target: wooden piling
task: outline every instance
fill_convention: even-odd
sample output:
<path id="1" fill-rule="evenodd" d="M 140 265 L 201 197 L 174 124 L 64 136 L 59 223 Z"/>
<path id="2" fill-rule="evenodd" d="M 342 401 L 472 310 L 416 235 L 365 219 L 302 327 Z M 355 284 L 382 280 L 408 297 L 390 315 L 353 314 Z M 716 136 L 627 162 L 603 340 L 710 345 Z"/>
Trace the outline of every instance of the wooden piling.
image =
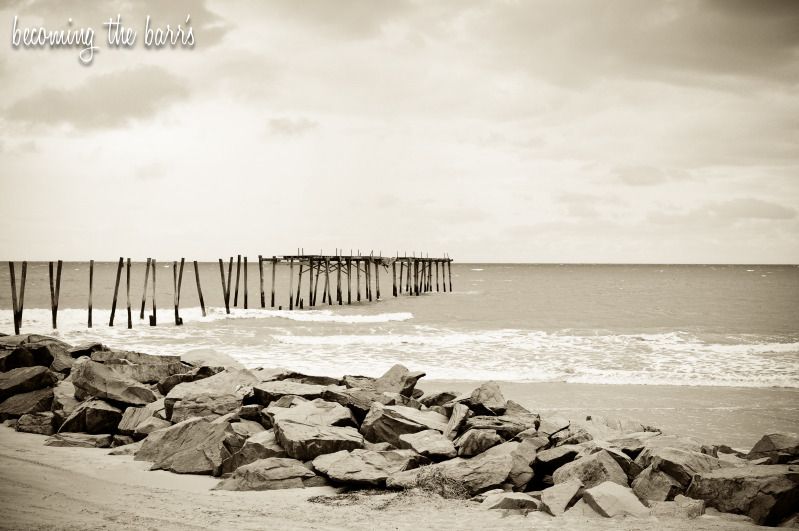
<path id="1" fill-rule="evenodd" d="M 88 310 L 88 328 L 92 328 L 92 302 L 93 280 L 94 260 L 90 260 L 89 265 L 89 287 Z M 148 260 L 148 271 L 149 269 L 149 258 Z"/>
<path id="2" fill-rule="evenodd" d="M 272 258 L 271 293 L 271 308 L 275 308 L 275 278 L 276 270 L 275 272 L 277 260 L 274 255 Z"/>
<path id="3" fill-rule="evenodd" d="M 372 260 L 373 259 L 369 258 L 364 261 L 365 270 L 366 274 L 365 276 L 367 300 L 371 302 L 373 300 L 372 285 L 372 280 L 371 276 L 372 274 Z"/>
<path id="4" fill-rule="evenodd" d="M 248 260 L 247 256 L 244 256 L 244 267 L 243 265 L 244 273 L 244 280 L 243 284 L 244 290 L 244 309 L 248 309 Z"/>
<path id="5" fill-rule="evenodd" d="M 174 297 L 173 295 L 174 309 L 175 325 L 179 326 L 183 324 L 183 320 L 179 315 L 180 293 L 181 293 L 183 270 L 185 259 L 182 257 L 180 267 L 180 272 L 178 273 L 177 261 L 173 261 L 173 289 Z"/>
<path id="6" fill-rule="evenodd" d="M 392 262 L 392 293 L 394 297 L 397 297 L 398 293 L 397 292 L 397 287 L 396 266 L 396 261 Z"/>
<path id="7" fill-rule="evenodd" d="M 126 298 L 127 320 L 127 328 L 132 330 L 132 317 L 130 295 L 130 287 L 131 265 L 131 259 L 127 257 L 126 268 Z"/>
<path id="8" fill-rule="evenodd" d="M 351 258 L 346 258 L 347 270 L 347 304 L 351 306 Z"/>
<path id="9" fill-rule="evenodd" d="M 293 310 L 294 305 L 293 294 L 293 284 L 292 286 L 293 278 L 294 260 L 292 257 L 289 261 L 289 310 Z"/>
<path id="10" fill-rule="evenodd" d="M 356 301 L 359 302 L 361 301 L 361 277 L 360 260 L 356 259 L 355 261 L 356 271 Z"/>
<path id="11" fill-rule="evenodd" d="M 308 293 L 309 307 L 313 307 L 314 277 L 314 261 L 312 257 L 309 260 L 309 279 L 308 286 L 309 284 Z"/>
<path id="12" fill-rule="evenodd" d="M 375 274 L 376 296 L 376 300 L 381 300 L 380 285 L 380 266 L 382 265 L 379 260 L 376 260 L 374 266 Z"/>
<path id="13" fill-rule="evenodd" d="M 297 292 L 295 302 L 295 306 L 299 308 L 300 304 L 301 296 L 302 278 L 303 272 L 303 265 L 301 259 L 298 260 L 299 264 L 298 277 L 297 288 Z"/>
<path id="14" fill-rule="evenodd" d="M 262 255 L 258 255 L 259 273 L 259 278 L 260 300 L 261 308 L 265 308 L 265 295 L 264 290 L 263 267 L 263 259 Z"/>
<path id="15" fill-rule="evenodd" d="M 23 260 L 21 267 L 20 289 L 19 296 L 17 296 L 17 292 L 15 274 L 15 269 L 14 262 L 9 261 L 11 287 L 12 289 L 12 297 L 13 315 L 15 334 L 19 335 L 21 326 L 23 313 L 27 266 L 27 262 Z"/>
<path id="16" fill-rule="evenodd" d="M 239 286 L 241 267 L 241 255 L 237 255 L 236 278 L 234 297 L 234 301 L 233 306 L 236 307 L 238 306 L 238 300 Z"/>
<path id="17" fill-rule="evenodd" d="M 330 292 L 330 280 L 329 276 L 330 264 L 329 258 L 325 258 L 325 295 L 327 299 L 328 305 L 332 305 L 332 300 Z"/>
<path id="18" fill-rule="evenodd" d="M 450 292 L 452 292 L 452 281 L 451 264 L 452 260 L 448 258 L 447 262 L 448 268 L 449 288 Z"/>
<path id="19" fill-rule="evenodd" d="M 57 316 L 59 300 L 61 276 L 63 260 L 57 260 L 57 273 L 54 283 L 53 268 L 53 262 L 49 262 L 49 279 L 50 285 L 51 303 L 52 325 L 53 329 L 57 329 Z"/>
<path id="20" fill-rule="evenodd" d="M 343 303 L 342 291 L 341 276 L 341 257 L 339 256 L 337 260 L 337 303 L 341 306 Z"/>
<path id="21" fill-rule="evenodd" d="M 119 257 L 118 266 L 116 276 L 115 285 L 112 304 L 111 314 L 110 315 L 109 326 L 113 327 L 116 307 L 117 301 L 118 291 L 120 280 L 123 263 L 123 258 Z"/>
<path id="22" fill-rule="evenodd" d="M 314 282 L 313 295 L 311 303 L 310 301 L 310 306 L 316 306 L 317 297 L 318 291 L 318 286 L 321 273 L 322 261 L 318 260 L 316 268 L 316 276 Z"/>
<path id="23" fill-rule="evenodd" d="M 437 259 L 435 262 L 435 272 L 436 288 L 436 292 L 440 292 L 439 285 L 439 262 Z"/>
<path id="24" fill-rule="evenodd" d="M 146 301 L 146 296 L 149 276 L 151 263 L 151 258 L 147 258 L 146 263 L 144 286 L 142 296 L 140 315 L 140 319 L 144 319 L 144 313 Z M 91 263 L 93 266 L 93 261 Z"/>
<path id="25" fill-rule="evenodd" d="M 193 261 L 196 283 L 198 296 L 200 304 L 203 318 L 206 316 L 206 311 L 202 291 L 200 279 L 198 265 L 197 260 Z"/>
<path id="26" fill-rule="evenodd" d="M 156 297 L 156 260 L 154 257 L 151 261 L 152 271 L 152 314 L 149 319 L 150 326 L 157 326 L 157 320 Z"/>
<path id="27" fill-rule="evenodd" d="M 224 270 L 223 261 L 220 257 L 219 261 L 219 265 L 221 281 L 223 293 L 223 301 L 225 305 L 227 315 L 230 313 L 229 308 L 229 296 L 228 292 L 226 288 L 225 275 Z"/>

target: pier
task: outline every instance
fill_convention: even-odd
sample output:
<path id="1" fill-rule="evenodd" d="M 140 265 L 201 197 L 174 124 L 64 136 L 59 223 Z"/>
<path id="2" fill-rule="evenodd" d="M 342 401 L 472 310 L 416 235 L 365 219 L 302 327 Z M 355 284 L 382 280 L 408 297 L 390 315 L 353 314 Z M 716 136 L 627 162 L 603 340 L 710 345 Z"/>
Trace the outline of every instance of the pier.
<path id="1" fill-rule="evenodd" d="M 381 274 L 386 288 L 386 281 L 391 282 L 391 297 L 419 296 L 435 292 L 452 292 L 451 258 L 446 254 L 442 257 L 406 255 L 383 256 L 379 254 L 343 253 L 337 249 L 335 254 L 306 254 L 302 251 L 292 255 L 258 255 L 257 262 L 260 309 L 299 310 L 325 306 L 360 304 L 382 300 Z M 250 260 L 248 256 L 237 254 L 235 258 L 236 270 L 233 284 L 234 257 L 218 259 L 222 295 L 225 311 L 228 315 L 239 306 L 240 294 L 243 309 L 249 309 L 248 277 Z M 124 269 L 127 328 L 133 328 L 131 308 L 131 258 L 118 257 L 110 317 L 108 326 L 114 326 L 118 295 Z M 18 287 L 15 262 L 9 261 L 9 266 L 15 334 L 19 334 L 22 324 L 28 261 L 22 261 Z M 152 313 L 147 316 L 149 326 L 157 326 L 156 287 L 156 259 L 149 257 L 138 263 L 144 265 L 144 283 L 138 320 L 144 320 L 148 294 L 148 285 L 151 285 Z M 53 330 L 57 328 L 57 321 L 61 280 L 62 260 L 49 263 L 50 298 Z M 177 327 L 184 323 L 180 313 L 180 304 L 185 258 L 172 261 L 174 322 Z M 92 316 L 95 260 L 89 260 L 88 265 L 88 289 L 87 328 L 93 328 Z M 206 313 L 202 284 L 197 261 L 192 261 L 198 298 L 203 317 Z M 276 271 L 279 266 L 288 267 L 288 282 L 281 290 L 276 284 Z M 271 277 L 268 299 L 264 287 Z"/>

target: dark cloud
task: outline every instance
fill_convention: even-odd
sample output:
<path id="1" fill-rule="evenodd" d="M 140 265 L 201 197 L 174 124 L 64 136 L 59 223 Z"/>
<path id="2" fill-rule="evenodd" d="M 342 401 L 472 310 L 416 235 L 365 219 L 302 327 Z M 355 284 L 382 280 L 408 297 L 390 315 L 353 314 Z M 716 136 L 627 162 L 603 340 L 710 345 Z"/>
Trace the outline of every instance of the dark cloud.
<path id="1" fill-rule="evenodd" d="M 269 129 L 272 134 L 290 136 L 298 136 L 306 133 L 318 127 L 318 123 L 315 122 L 306 118 L 295 118 L 295 119 L 283 117 L 284 118 L 275 118 L 269 120 Z"/>
<path id="2" fill-rule="evenodd" d="M 37 125 L 48 125 L 67 124 L 76 129 L 97 129 L 123 126 L 134 120 L 149 118 L 188 95 L 188 89 L 184 83 L 161 68 L 152 65 L 110 73 L 88 78 L 83 84 L 71 89 L 44 89 L 12 104 L 4 110 L 6 119 Z"/>

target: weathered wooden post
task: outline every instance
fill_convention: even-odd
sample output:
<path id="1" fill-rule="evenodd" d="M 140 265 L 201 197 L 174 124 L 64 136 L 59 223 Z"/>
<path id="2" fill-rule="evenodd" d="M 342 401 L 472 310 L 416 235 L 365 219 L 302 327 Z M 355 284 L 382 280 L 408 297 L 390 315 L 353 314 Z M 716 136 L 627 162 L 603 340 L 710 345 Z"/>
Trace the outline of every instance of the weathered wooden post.
<path id="1" fill-rule="evenodd" d="M 440 292 L 439 285 L 439 260 L 435 260 L 435 274 L 436 288 L 436 292 Z"/>
<path id="2" fill-rule="evenodd" d="M 351 306 L 351 259 L 349 256 L 346 260 L 347 273 L 347 304 Z"/>
<path id="3" fill-rule="evenodd" d="M 302 283 L 303 267 L 302 259 L 300 258 L 298 259 L 299 267 L 298 273 L 297 292 L 295 302 L 295 306 L 299 308 L 300 304 Z"/>
<path id="4" fill-rule="evenodd" d="M 289 310 L 293 310 L 294 305 L 293 294 L 293 277 L 294 261 L 293 257 L 289 259 Z"/>
<path id="5" fill-rule="evenodd" d="M 339 305 L 343 304 L 342 288 L 341 279 L 341 258 L 342 257 L 338 256 L 337 261 L 337 301 Z"/>
<path id="6" fill-rule="evenodd" d="M 90 260 L 89 265 L 89 288 L 88 311 L 88 328 L 92 328 L 92 302 L 93 280 L 94 260 Z M 148 271 L 149 269 L 149 260 L 148 262 Z"/>
<path id="7" fill-rule="evenodd" d="M 359 302 L 361 301 L 361 277 L 360 260 L 356 259 L 355 261 L 356 269 L 356 288 L 357 296 L 356 301 Z"/>
<path id="8" fill-rule="evenodd" d="M 224 270 L 223 261 L 220 257 L 219 261 L 219 265 L 221 281 L 223 292 L 223 302 L 225 303 L 226 313 L 228 314 L 230 313 L 229 306 L 229 294 L 226 288 L 225 275 Z"/>
<path id="9" fill-rule="evenodd" d="M 314 286 L 314 262 L 313 258 L 309 256 L 309 272 L 308 293 L 309 307 L 312 307 L 314 304 L 313 298 Z"/>
<path id="10" fill-rule="evenodd" d="M 376 259 L 374 268 L 375 274 L 376 296 L 376 300 L 381 300 L 380 285 L 380 268 L 382 264 L 382 259 Z"/>
<path id="11" fill-rule="evenodd" d="M 239 286 L 241 267 L 241 254 L 237 255 L 236 278 L 234 297 L 234 307 L 238 307 L 238 300 Z"/>
<path id="12" fill-rule="evenodd" d="M 392 262 L 392 293 L 395 298 L 398 294 L 397 291 L 396 260 Z"/>
<path id="13" fill-rule="evenodd" d="M 371 263 L 372 259 L 371 258 L 364 260 L 365 273 L 366 295 L 367 300 L 371 302 L 372 301 L 371 278 Z"/>
<path id="14" fill-rule="evenodd" d="M 53 329 L 57 329 L 57 315 L 59 299 L 62 265 L 62 260 L 57 260 L 57 272 L 54 284 L 53 267 L 53 262 L 49 262 L 49 276 L 51 303 L 52 325 Z"/>
<path id="15" fill-rule="evenodd" d="M 271 292 L 271 307 L 274 308 L 275 306 L 275 283 L 276 267 L 277 259 L 275 255 L 272 258 Z"/>
<path id="16" fill-rule="evenodd" d="M 452 261 L 453 260 L 449 259 L 447 260 L 448 268 L 449 288 L 450 292 L 452 292 L 452 282 L 451 263 Z"/>
<path id="17" fill-rule="evenodd" d="M 150 326 L 157 326 L 156 294 L 156 260 L 154 257 L 151 261 L 152 271 L 152 314 L 149 318 L 149 322 Z"/>
<path id="18" fill-rule="evenodd" d="M 144 319 L 144 313 L 146 301 L 146 296 L 151 263 L 151 258 L 147 258 L 146 265 L 144 285 L 142 296 L 141 308 L 140 313 L 140 319 Z"/>
<path id="19" fill-rule="evenodd" d="M 132 317 L 130 295 L 130 287 L 131 265 L 131 259 L 127 257 L 126 266 L 126 298 L 127 320 L 127 325 L 128 329 L 132 329 Z"/>
<path id="20" fill-rule="evenodd" d="M 173 278 L 174 300 L 174 304 L 175 322 L 176 326 L 182 325 L 183 321 L 179 314 L 180 295 L 182 286 L 182 280 L 185 258 L 181 258 L 180 269 L 179 274 L 177 270 L 177 262 L 173 261 Z"/>
<path id="21" fill-rule="evenodd" d="M 14 262 L 10 261 L 9 263 L 11 287 L 12 289 L 12 300 L 15 334 L 19 335 L 21 326 L 23 313 L 27 266 L 27 262 L 23 260 L 21 268 L 20 291 L 17 297 L 17 293 Z"/>
<path id="22" fill-rule="evenodd" d="M 113 299 L 112 304 L 111 314 L 110 315 L 109 326 L 113 327 L 116 307 L 117 301 L 118 291 L 123 263 L 123 259 L 124 258 L 120 257 L 118 262 Z"/>
<path id="23" fill-rule="evenodd" d="M 262 255 L 258 255 L 259 271 L 259 280 L 260 296 L 260 300 L 261 308 L 265 308 L 265 296 L 264 289 L 263 266 L 263 259 Z"/>
<path id="24" fill-rule="evenodd" d="M 206 315 L 206 311 L 202 291 L 200 279 L 198 265 L 197 260 L 193 261 L 196 283 L 198 295 L 202 313 L 202 316 L 205 317 Z"/>
<path id="25" fill-rule="evenodd" d="M 326 268 L 325 275 L 325 291 L 324 295 L 325 295 L 327 299 L 328 305 L 332 305 L 332 299 L 330 291 L 330 280 L 329 276 L 330 266 L 330 262 L 329 258 L 325 258 L 325 264 Z"/>
<path id="26" fill-rule="evenodd" d="M 248 257 L 244 255 L 244 309 L 248 309 Z"/>
<path id="27" fill-rule="evenodd" d="M 323 264 L 322 260 L 318 260 L 316 268 L 316 276 L 314 282 L 313 294 L 312 301 L 310 304 L 312 306 L 316 306 L 317 297 L 318 293 L 318 286 L 320 278 L 322 265 Z M 323 296 L 324 299 L 324 293 Z"/>

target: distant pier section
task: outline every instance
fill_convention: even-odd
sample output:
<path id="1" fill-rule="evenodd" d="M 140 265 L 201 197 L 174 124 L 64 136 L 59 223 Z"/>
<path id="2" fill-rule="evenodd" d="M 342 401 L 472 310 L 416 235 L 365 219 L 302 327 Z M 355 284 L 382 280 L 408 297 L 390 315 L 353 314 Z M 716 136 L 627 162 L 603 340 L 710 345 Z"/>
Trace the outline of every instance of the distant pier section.
<path id="1" fill-rule="evenodd" d="M 404 255 L 384 256 L 378 254 L 342 254 L 337 251 L 334 255 L 325 254 L 258 255 L 257 262 L 259 281 L 260 308 L 285 309 L 291 310 L 377 301 L 381 299 L 381 272 L 391 280 L 392 297 L 419 296 L 427 293 L 452 291 L 451 259 L 447 254 L 440 258 Z M 235 259 L 235 284 L 233 280 L 234 257 L 218 260 L 223 300 L 226 313 L 231 314 L 231 297 L 233 306 L 238 308 L 240 291 L 244 310 L 249 308 L 248 278 L 250 263 L 247 256 L 237 255 Z M 132 259 L 120 257 L 117 264 L 111 311 L 108 326 L 114 326 L 121 281 L 124 272 L 127 329 L 134 327 L 130 296 Z M 22 261 L 18 281 L 15 262 L 8 262 L 12 295 L 14 333 L 19 335 L 22 323 L 28 261 Z M 149 326 L 157 326 L 156 287 L 156 259 L 146 258 L 144 274 L 144 284 L 138 318 L 144 321 L 148 298 L 148 289 L 151 289 L 152 312 L 148 316 Z M 63 261 L 49 262 L 49 286 L 53 329 L 57 329 L 59 299 Z M 184 324 L 180 312 L 180 298 L 186 259 L 172 262 L 172 275 L 174 322 L 177 326 Z M 90 259 L 88 273 L 87 327 L 92 328 L 94 269 L 95 261 Z M 194 277 L 202 315 L 207 315 L 197 260 L 193 262 Z M 276 273 L 278 266 L 288 267 L 288 282 L 279 295 L 276 283 Z M 268 281 L 269 288 L 268 299 L 265 289 Z"/>

